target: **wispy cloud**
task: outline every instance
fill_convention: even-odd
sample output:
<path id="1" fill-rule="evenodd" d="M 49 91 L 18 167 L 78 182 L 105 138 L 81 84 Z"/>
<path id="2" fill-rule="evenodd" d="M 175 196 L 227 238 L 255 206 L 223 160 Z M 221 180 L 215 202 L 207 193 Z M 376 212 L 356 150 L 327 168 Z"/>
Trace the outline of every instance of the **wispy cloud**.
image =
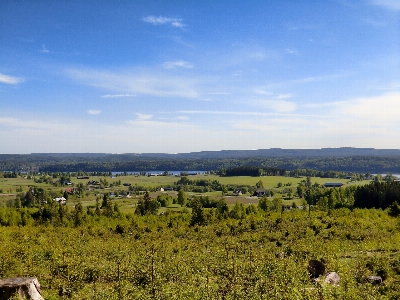
<path id="1" fill-rule="evenodd" d="M 171 69 L 179 67 L 184 68 L 193 68 L 193 65 L 191 63 L 181 60 L 177 60 L 179 61 L 172 61 L 164 62 L 163 67 L 166 69 Z"/>
<path id="2" fill-rule="evenodd" d="M 154 115 L 148 114 L 146 114 L 136 113 L 137 119 L 140 120 L 150 120 L 153 116 Z"/>
<path id="3" fill-rule="evenodd" d="M 185 121 L 189 120 L 189 117 L 185 116 L 179 116 L 175 118 L 178 120 Z"/>
<path id="4" fill-rule="evenodd" d="M 28 128 L 41 129 L 45 129 L 47 128 L 47 124 L 41 121 L 33 120 L 34 121 L 29 121 L 16 118 L 8 117 L 0 117 L 0 125 L 6 126 L 14 128 Z"/>
<path id="5" fill-rule="evenodd" d="M 400 10 L 400 2 L 397 0 L 372 0 L 369 2 L 373 5 L 380 6 L 384 8 L 392 10 L 396 10 L 396 11 Z"/>
<path id="6" fill-rule="evenodd" d="M 239 116 L 243 117 L 246 116 L 261 116 L 259 117 L 268 116 L 285 116 L 291 117 L 289 116 L 296 117 L 307 117 L 326 118 L 326 115 L 318 114 L 312 115 L 314 114 L 292 114 L 275 112 L 271 112 L 249 111 L 226 111 L 214 110 L 216 111 L 210 110 L 184 110 L 180 111 L 175 111 L 175 113 L 180 114 L 193 114 L 216 115 Z"/>
<path id="7" fill-rule="evenodd" d="M 101 113 L 101 110 L 88 110 L 88 114 L 95 115 L 97 115 Z"/>
<path id="8" fill-rule="evenodd" d="M 45 53 L 49 53 L 50 51 L 46 48 L 45 44 L 42 44 L 42 50 L 41 48 L 40 52 Z"/>
<path id="9" fill-rule="evenodd" d="M 250 101 L 251 104 L 274 111 L 280 113 L 286 113 L 295 111 L 297 107 L 296 103 L 291 101 L 286 100 L 292 98 L 293 94 L 274 94 L 274 93 L 258 89 L 254 92 L 257 94 L 268 96 L 268 98 L 266 99 L 258 99 Z"/>
<path id="10" fill-rule="evenodd" d="M 230 93 L 226 92 L 213 92 L 209 93 L 209 95 L 230 95 Z"/>
<path id="11" fill-rule="evenodd" d="M 333 113 L 342 116 L 347 116 L 352 119 L 355 118 L 372 123 L 381 124 L 385 122 L 400 122 L 400 92 L 394 92 L 392 93 L 387 93 L 379 96 L 367 98 L 359 98 L 347 101 L 339 101 L 334 103 L 335 107 Z"/>
<path id="12" fill-rule="evenodd" d="M 101 98 L 117 98 L 132 97 L 136 97 L 136 95 L 132 94 L 105 94 L 107 95 L 102 95 Z"/>
<path id="13" fill-rule="evenodd" d="M 24 81 L 23 79 L 18 77 L 14 77 L 0 73 L 0 83 L 11 84 L 16 84 L 20 83 Z"/>
<path id="14" fill-rule="evenodd" d="M 278 97 L 277 99 L 267 100 L 260 99 L 253 102 L 254 105 L 280 113 L 287 113 L 295 111 L 297 106 L 295 102 L 280 100 Z"/>
<path id="15" fill-rule="evenodd" d="M 182 23 L 182 19 L 165 17 L 160 16 L 158 17 L 152 16 L 148 16 L 142 19 L 145 22 L 150 23 L 154 25 L 165 25 L 163 24 L 174 26 L 172 27 L 177 27 L 182 28 L 186 26 Z"/>
<path id="16" fill-rule="evenodd" d="M 199 96 L 195 86 L 196 81 L 187 77 L 179 76 L 172 76 L 168 73 L 158 73 L 156 76 L 153 69 L 139 70 L 135 70 L 116 72 L 106 70 L 84 69 L 69 69 L 65 71 L 67 76 L 81 84 L 84 84 L 97 87 L 103 89 L 114 91 L 118 93 L 118 95 L 127 94 L 138 94 L 163 97 L 179 97 L 194 98 Z"/>

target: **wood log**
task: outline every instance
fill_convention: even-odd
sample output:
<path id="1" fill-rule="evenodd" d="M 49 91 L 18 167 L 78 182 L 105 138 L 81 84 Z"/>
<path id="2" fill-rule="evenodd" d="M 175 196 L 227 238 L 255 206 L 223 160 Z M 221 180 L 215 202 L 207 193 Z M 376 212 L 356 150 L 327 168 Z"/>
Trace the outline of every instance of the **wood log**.
<path id="1" fill-rule="evenodd" d="M 0 300 L 7 300 L 15 296 L 19 297 L 20 299 L 39 300 L 44 300 L 40 293 L 40 285 L 37 278 L 24 277 L 18 277 L 12 278 L 0 279 Z"/>

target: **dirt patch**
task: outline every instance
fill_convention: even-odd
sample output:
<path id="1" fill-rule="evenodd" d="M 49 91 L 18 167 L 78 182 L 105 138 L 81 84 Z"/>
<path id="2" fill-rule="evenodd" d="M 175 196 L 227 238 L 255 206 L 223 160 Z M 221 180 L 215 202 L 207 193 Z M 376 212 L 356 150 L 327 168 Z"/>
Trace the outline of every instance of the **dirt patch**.
<path id="1" fill-rule="evenodd" d="M 225 196 L 226 201 L 228 205 L 230 204 L 234 204 L 237 202 L 245 204 L 258 204 L 259 202 L 259 198 L 257 197 L 243 197 L 229 196 Z"/>

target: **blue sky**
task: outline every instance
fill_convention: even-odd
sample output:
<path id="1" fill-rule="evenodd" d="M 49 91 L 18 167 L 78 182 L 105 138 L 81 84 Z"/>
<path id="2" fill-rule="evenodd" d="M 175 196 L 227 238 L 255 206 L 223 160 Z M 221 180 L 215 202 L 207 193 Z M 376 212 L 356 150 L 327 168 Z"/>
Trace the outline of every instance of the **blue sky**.
<path id="1" fill-rule="evenodd" d="M 165 152 L 169 153 L 231 149 L 354 147 L 400 148 L 400 0 L 330 1 L 150 1 L 40 1 L 2 0 L 0 4 L 0 153 L 65 152 L 93 152 L 124 153 Z"/>

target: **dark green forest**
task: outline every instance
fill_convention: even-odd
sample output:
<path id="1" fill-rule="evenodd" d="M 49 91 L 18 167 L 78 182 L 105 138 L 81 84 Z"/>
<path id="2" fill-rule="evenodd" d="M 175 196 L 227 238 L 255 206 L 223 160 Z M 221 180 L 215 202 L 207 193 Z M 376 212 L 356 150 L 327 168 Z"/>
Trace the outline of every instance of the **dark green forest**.
<path id="1" fill-rule="evenodd" d="M 189 170 L 204 171 L 243 167 L 256 167 L 264 169 L 269 168 L 283 169 L 289 171 L 299 169 L 310 169 L 322 171 L 327 171 L 385 173 L 400 173 L 400 154 L 394 150 L 390 151 L 378 150 L 363 151 L 351 148 L 340 151 L 316 150 L 312 152 L 305 150 L 286 150 L 267 152 L 253 151 L 227 151 L 204 153 L 204 152 L 172 155 L 164 154 L 97 154 L 93 153 L 85 154 L 30 154 L 24 155 L 0 154 L 0 171 L 69 172 L 107 172 L 111 171 L 122 172 L 132 172 L 157 170 L 162 171 L 166 170 L 173 171 L 177 170 L 182 171 Z"/>

